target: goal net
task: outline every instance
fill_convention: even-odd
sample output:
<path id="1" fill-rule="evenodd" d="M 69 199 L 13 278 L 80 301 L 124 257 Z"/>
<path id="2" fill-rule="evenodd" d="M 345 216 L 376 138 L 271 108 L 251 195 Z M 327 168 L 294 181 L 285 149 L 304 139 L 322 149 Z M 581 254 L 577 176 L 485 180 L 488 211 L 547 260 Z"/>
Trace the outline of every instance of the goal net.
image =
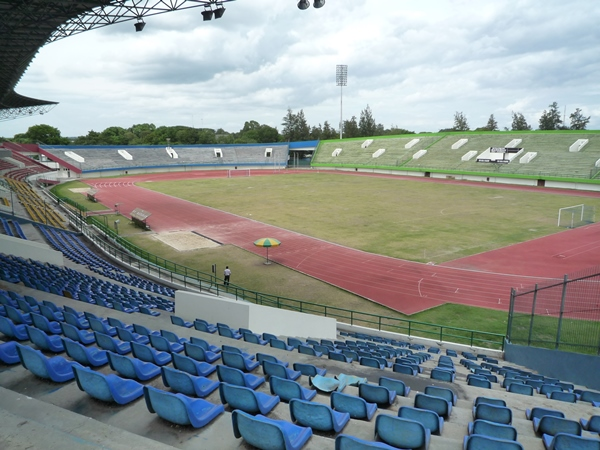
<path id="1" fill-rule="evenodd" d="M 227 176 L 228 178 L 239 177 L 247 177 L 251 176 L 250 169 L 229 169 L 227 172 Z"/>
<path id="2" fill-rule="evenodd" d="M 595 209 L 593 205 L 580 204 L 568 207 L 560 208 L 558 214 L 558 226 L 564 228 L 575 228 L 595 222 Z"/>

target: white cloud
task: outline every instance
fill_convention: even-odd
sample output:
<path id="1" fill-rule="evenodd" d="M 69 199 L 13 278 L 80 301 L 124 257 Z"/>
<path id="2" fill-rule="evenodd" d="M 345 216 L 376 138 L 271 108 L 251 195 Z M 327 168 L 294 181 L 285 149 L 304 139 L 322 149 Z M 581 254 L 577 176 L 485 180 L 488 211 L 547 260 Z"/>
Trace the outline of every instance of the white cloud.
<path id="1" fill-rule="evenodd" d="M 111 126 L 129 127 L 137 123 L 200 126 L 239 131 L 246 120 L 254 120 L 279 128 L 288 107 L 295 111 L 303 110 L 311 126 L 328 121 L 337 128 L 339 117 L 340 88 L 335 85 L 335 65 L 348 64 L 348 86 L 343 89 L 345 118 L 359 114 L 369 104 L 376 120 L 388 127 L 392 125 L 417 131 L 433 131 L 452 126 L 454 111 L 464 112 L 472 129 L 484 125 L 492 112 L 502 127 L 511 125 L 511 111 L 523 113 L 530 124 L 537 127 L 539 115 L 554 100 L 569 113 L 579 106 L 592 119 L 589 128 L 600 129 L 600 91 L 597 80 L 600 69 L 600 33 L 597 26 L 600 16 L 600 6 L 586 0 L 498 0 L 492 1 L 436 0 L 413 2 L 398 0 L 328 0 L 324 8 L 299 11 L 294 0 L 240 0 L 226 4 L 227 11 L 222 19 L 202 23 L 200 10 L 181 11 L 147 18 L 144 32 L 135 33 L 131 22 L 91 31 L 43 47 L 16 88 L 20 94 L 61 102 L 50 114 L 0 123 L 0 135 L 9 137 L 41 122 L 59 128 L 64 136 L 76 136 Z"/>

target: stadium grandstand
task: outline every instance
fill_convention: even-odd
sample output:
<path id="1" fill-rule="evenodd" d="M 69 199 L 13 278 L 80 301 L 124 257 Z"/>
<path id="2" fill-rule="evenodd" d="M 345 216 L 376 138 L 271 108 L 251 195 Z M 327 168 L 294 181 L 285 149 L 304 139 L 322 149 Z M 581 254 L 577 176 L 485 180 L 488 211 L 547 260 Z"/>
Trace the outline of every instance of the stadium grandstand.
<path id="1" fill-rule="evenodd" d="M 596 190 L 600 158 L 598 133 L 436 134 L 325 142 L 234 146 L 58 147 L 4 143 L 0 152 L 0 447 L 4 449 L 39 448 L 83 449 L 244 448 L 297 449 L 416 448 L 442 450 L 486 448 L 527 449 L 598 448 L 600 393 L 597 339 L 580 353 L 535 346 L 538 323 L 557 318 L 570 331 L 572 307 L 567 290 L 592 292 L 593 302 L 575 306 L 587 320 L 597 311 L 597 273 L 583 274 L 573 282 L 514 292 L 507 336 L 466 338 L 456 330 L 442 337 L 363 327 L 332 317 L 254 303 L 216 288 L 217 280 L 201 280 L 161 266 L 128 248 L 119 247 L 118 234 L 83 216 L 83 211 L 52 196 L 46 186 L 72 179 L 163 171 L 285 169 L 294 149 L 313 153 L 312 168 Z M 0 120 L 48 112 L 57 102 L 29 98 L 15 93 L 15 86 L 42 45 L 88 30 L 128 20 L 141 32 L 148 16 L 188 8 L 202 8 L 203 19 L 222 17 L 227 0 L 66 2 L 41 0 L 14 2 L 0 1 Z M 558 299 L 559 307 L 551 313 L 535 307 Z M 297 7 L 307 9 L 311 2 L 300 0 Z M 313 7 L 323 7 L 325 0 L 314 0 Z"/>

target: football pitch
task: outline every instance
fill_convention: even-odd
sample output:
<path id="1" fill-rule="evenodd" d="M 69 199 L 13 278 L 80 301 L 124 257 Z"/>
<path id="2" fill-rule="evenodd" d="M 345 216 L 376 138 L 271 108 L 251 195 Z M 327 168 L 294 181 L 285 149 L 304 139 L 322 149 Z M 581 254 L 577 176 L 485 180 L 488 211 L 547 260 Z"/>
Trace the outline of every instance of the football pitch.
<path id="1" fill-rule="evenodd" d="M 413 261 L 441 263 L 559 232 L 565 230 L 557 226 L 558 209 L 582 203 L 600 208 L 600 199 L 545 191 L 520 190 L 483 184 L 479 186 L 377 177 L 353 176 L 349 174 L 307 173 L 276 176 L 259 176 L 224 178 L 214 178 L 138 183 L 142 187 L 328 241 L 369 252 Z"/>

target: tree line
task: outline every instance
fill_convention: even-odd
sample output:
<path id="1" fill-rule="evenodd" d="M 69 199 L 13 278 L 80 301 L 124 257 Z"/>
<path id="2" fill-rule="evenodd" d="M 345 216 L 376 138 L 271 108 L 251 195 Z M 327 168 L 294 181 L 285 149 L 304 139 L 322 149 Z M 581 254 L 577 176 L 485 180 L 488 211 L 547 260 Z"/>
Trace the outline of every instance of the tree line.
<path id="1" fill-rule="evenodd" d="M 288 109 L 281 123 L 281 132 L 276 128 L 253 120 L 245 122 L 244 126 L 239 132 L 228 132 L 222 129 L 198 128 L 186 126 L 157 126 L 153 124 L 137 124 L 127 128 L 112 126 L 100 132 L 90 131 L 86 135 L 73 138 L 63 137 L 57 128 L 44 124 L 31 126 L 25 133 L 15 135 L 12 139 L 0 137 L 0 141 L 7 140 L 19 143 L 37 143 L 49 145 L 147 145 L 246 144 L 335 139 L 340 137 L 339 127 L 337 131 L 328 121 L 310 127 L 302 109 L 295 113 L 292 109 Z M 409 134 L 416 133 L 393 125 L 388 129 L 375 120 L 371 109 L 368 104 L 361 112 L 359 118 L 353 115 L 350 119 L 342 121 L 343 138 Z M 569 115 L 570 122 L 568 126 L 561 116 L 557 102 L 553 102 L 542 114 L 539 120 L 539 130 L 585 130 L 591 117 L 585 116 L 579 107 Z M 525 131 L 532 130 L 522 113 L 512 111 L 512 120 L 511 127 L 504 127 L 504 131 Z M 463 112 L 455 112 L 453 127 L 439 130 L 441 132 L 470 131 L 467 118 Z M 498 124 L 492 113 L 485 126 L 477 128 L 473 131 L 500 131 Z"/>

